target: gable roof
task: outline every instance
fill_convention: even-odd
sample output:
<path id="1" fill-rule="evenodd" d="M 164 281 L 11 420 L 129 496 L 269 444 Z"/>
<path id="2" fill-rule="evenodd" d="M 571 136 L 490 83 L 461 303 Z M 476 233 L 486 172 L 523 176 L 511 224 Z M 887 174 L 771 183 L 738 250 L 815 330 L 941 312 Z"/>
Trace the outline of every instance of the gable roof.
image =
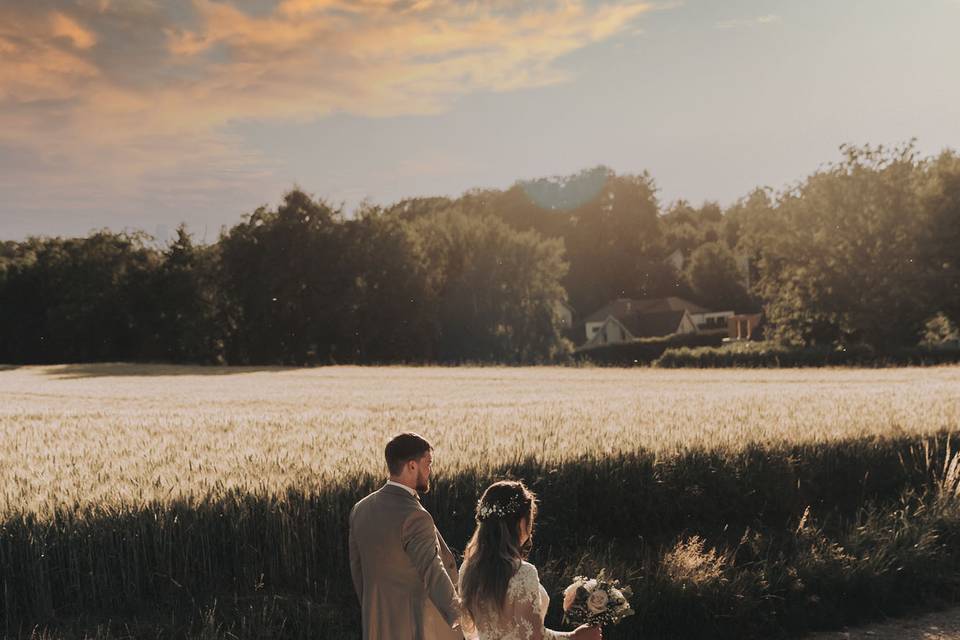
<path id="1" fill-rule="evenodd" d="M 634 299 L 626 298 L 620 298 L 609 303 L 586 318 L 584 322 L 604 322 L 609 315 L 623 321 L 626 316 L 637 314 L 656 314 L 670 312 L 679 312 L 686 311 L 693 314 L 710 312 L 708 310 L 690 301 L 677 297 L 667 297 L 663 298 Z"/>
<path id="2" fill-rule="evenodd" d="M 708 313 L 709 310 L 683 298 L 675 297 L 667 297 L 642 300 L 638 301 L 645 304 L 640 313 L 658 313 L 670 311 L 686 311 L 690 313 Z"/>
<path id="3" fill-rule="evenodd" d="M 616 318 L 622 317 L 630 313 L 635 307 L 635 305 L 638 301 L 626 298 L 620 298 L 611 302 L 589 315 L 584 321 L 587 322 L 605 322 L 608 316 L 612 316 Z"/>
<path id="4" fill-rule="evenodd" d="M 636 338 L 657 337 L 670 335 L 679 332 L 683 318 L 687 313 L 686 309 L 677 311 L 667 311 L 648 313 L 633 313 L 623 318 L 619 319 L 622 325 Z"/>

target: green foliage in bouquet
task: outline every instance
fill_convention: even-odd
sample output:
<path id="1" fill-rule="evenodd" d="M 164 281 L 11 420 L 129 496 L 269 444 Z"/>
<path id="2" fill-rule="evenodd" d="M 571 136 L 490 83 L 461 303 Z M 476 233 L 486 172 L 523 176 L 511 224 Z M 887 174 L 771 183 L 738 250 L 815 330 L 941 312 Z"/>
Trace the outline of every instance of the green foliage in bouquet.
<path id="1" fill-rule="evenodd" d="M 606 579 L 605 571 L 601 570 L 595 579 L 577 576 L 564 592 L 564 623 L 574 626 L 584 624 L 599 627 L 616 625 L 625 618 L 634 614 L 629 602 L 632 592 L 630 586 L 622 586 L 618 580 Z"/>

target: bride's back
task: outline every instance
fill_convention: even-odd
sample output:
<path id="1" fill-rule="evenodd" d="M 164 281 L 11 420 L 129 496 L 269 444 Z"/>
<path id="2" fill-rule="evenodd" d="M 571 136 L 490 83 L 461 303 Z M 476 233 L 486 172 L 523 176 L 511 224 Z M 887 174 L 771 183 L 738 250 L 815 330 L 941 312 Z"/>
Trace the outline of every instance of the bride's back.
<path id="1" fill-rule="evenodd" d="M 546 592 L 540 584 L 537 569 L 530 563 L 523 561 L 508 583 L 505 597 L 503 603 L 498 603 L 489 598 L 480 600 L 474 606 L 469 619 L 464 621 L 464 629 L 469 636 L 478 637 L 482 640 L 539 640 L 545 637 L 543 622 L 549 600 Z"/>
<path id="2" fill-rule="evenodd" d="M 525 559 L 531 547 L 536 508 L 536 496 L 519 481 L 502 481 L 491 484 L 478 502 L 476 513 L 477 527 L 466 548 L 460 579 L 460 594 L 464 605 L 461 620 L 467 638 L 478 638 L 482 640 L 536 640 L 565 637 L 570 635 L 547 630 L 543 625 L 549 599 L 539 580 L 537 569 Z"/>

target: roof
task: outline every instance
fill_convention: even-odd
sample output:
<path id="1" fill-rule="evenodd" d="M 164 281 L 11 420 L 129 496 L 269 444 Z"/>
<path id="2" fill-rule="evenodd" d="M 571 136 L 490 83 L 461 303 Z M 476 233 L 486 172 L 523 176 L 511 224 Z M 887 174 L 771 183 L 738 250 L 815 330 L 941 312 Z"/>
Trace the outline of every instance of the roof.
<path id="1" fill-rule="evenodd" d="M 666 311 L 650 313 L 633 313 L 623 318 L 618 319 L 635 338 L 656 337 L 671 335 L 678 332 L 682 321 L 687 312 L 685 309 L 677 311 Z"/>
<path id="2" fill-rule="evenodd" d="M 584 322 L 605 322 L 608 316 L 612 316 L 619 318 L 629 314 L 633 309 L 635 304 L 640 301 L 625 298 L 620 298 L 606 305 L 588 316 Z"/>
<path id="3" fill-rule="evenodd" d="M 584 322 L 604 322 L 608 316 L 613 316 L 623 322 L 625 317 L 634 314 L 656 314 L 668 312 L 679 312 L 686 311 L 692 314 L 703 313 L 708 313 L 708 310 L 690 301 L 677 297 L 637 299 L 621 298 L 609 303 L 586 318 Z"/>

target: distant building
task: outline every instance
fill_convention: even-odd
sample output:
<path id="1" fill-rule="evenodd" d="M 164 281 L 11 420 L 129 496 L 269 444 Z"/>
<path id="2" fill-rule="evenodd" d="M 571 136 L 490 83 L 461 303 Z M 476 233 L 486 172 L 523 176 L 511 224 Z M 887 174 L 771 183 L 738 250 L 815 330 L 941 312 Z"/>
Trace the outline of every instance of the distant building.
<path id="1" fill-rule="evenodd" d="M 676 334 L 705 333 L 715 332 L 725 334 L 728 330 L 727 318 L 734 316 L 734 311 L 712 311 L 678 297 L 635 299 L 622 298 L 609 303 L 586 318 L 584 322 L 586 346 L 615 343 L 639 338 L 666 336 Z"/>
<path id="2" fill-rule="evenodd" d="M 728 335 L 728 339 L 732 341 L 741 341 L 754 340 L 760 337 L 759 332 L 762 322 L 762 314 L 739 314 L 727 318 Z"/>
<path id="3" fill-rule="evenodd" d="M 593 336 L 582 346 L 585 348 L 608 344 L 628 341 L 640 338 L 659 337 L 677 334 L 690 334 L 698 332 L 687 310 L 628 315 L 620 319 L 610 316 L 593 331 Z"/>

